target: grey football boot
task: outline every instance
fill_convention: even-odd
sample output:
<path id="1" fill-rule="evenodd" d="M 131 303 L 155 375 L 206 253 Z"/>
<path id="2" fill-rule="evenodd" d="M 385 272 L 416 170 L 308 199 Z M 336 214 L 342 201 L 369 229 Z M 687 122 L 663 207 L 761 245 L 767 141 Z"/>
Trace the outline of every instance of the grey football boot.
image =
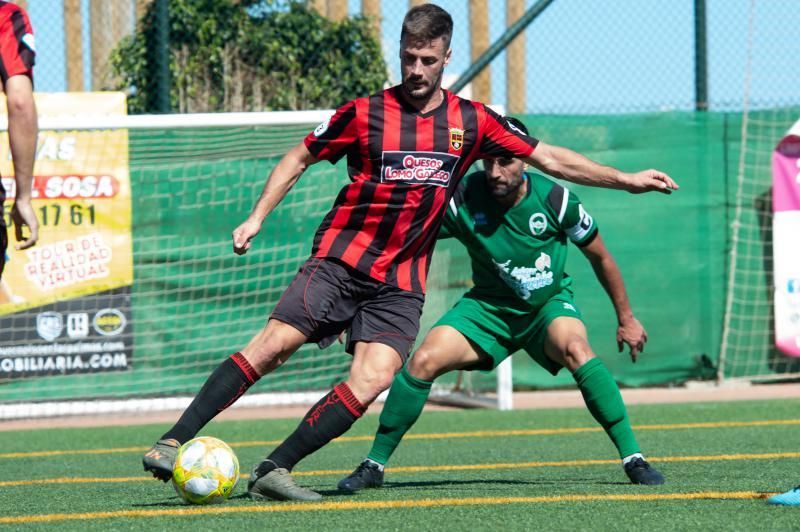
<path id="1" fill-rule="evenodd" d="M 248 482 L 248 495 L 255 500 L 270 500 L 285 501 L 289 500 L 300 501 L 318 501 L 322 499 L 322 495 L 298 485 L 287 469 L 277 467 L 275 463 L 269 460 L 265 460 L 254 467 Z"/>
<path id="2" fill-rule="evenodd" d="M 177 455 L 180 448 L 180 443 L 174 439 L 163 439 L 157 441 L 149 451 L 144 455 L 142 460 L 145 471 L 151 472 L 155 478 L 167 482 L 172 478 L 173 470 Z"/>

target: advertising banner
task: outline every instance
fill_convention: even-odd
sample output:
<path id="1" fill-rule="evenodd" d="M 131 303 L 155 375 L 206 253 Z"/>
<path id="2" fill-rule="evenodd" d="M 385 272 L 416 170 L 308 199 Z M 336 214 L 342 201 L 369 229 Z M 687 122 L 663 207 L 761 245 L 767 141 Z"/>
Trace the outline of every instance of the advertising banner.
<path id="1" fill-rule="evenodd" d="M 800 358 L 800 121 L 798 121 L 781 141 L 773 153 L 773 234 L 775 335 L 777 348 L 786 355 Z"/>
<path id="2" fill-rule="evenodd" d="M 86 131 L 40 131 L 33 181 L 33 205 L 40 223 L 39 240 L 34 247 L 18 252 L 15 248 L 14 228 L 9 217 L 16 191 L 7 133 L 0 134 L 0 172 L 7 195 L 4 211 L 9 234 L 9 258 L 0 286 L 0 380 L 34 376 L 126 370 L 130 367 L 133 343 L 130 319 L 130 293 L 133 280 L 128 135 L 126 130 Z M 126 114 L 125 96 L 120 93 L 59 93 L 35 95 L 39 117 L 73 117 L 82 124 L 96 117 Z M 5 110 L 5 103 L 0 100 L 0 109 Z"/>

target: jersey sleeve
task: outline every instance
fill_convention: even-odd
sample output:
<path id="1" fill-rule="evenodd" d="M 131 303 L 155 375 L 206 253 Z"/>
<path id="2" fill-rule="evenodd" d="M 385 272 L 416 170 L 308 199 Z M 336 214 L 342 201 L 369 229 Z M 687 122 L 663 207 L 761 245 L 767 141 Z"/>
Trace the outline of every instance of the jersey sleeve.
<path id="1" fill-rule="evenodd" d="M 580 247 L 585 246 L 592 242 L 598 233 L 598 228 L 594 219 L 585 209 L 577 196 L 559 184 L 553 182 L 553 186 L 548 194 L 547 201 L 561 228 L 571 241 Z"/>
<path id="2" fill-rule="evenodd" d="M 454 202 L 454 199 L 451 198 L 446 210 L 440 230 L 437 237 L 440 240 L 455 237 L 459 230 L 457 222 L 457 207 Z"/>
<path id="3" fill-rule="evenodd" d="M 33 80 L 33 67 L 35 63 L 35 44 L 32 27 L 25 11 L 17 6 L 5 3 L 4 8 L 10 10 L 10 14 L 5 18 L 0 26 L 0 78 L 4 86 L 9 78 L 18 75 L 26 75 Z"/>
<path id="4" fill-rule="evenodd" d="M 356 101 L 351 101 L 339 108 L 332 117 L 322 123 L 312 132 L 305 137 L 304 142 L 310 153 L 319 160 L 327 160 L 334 164 L 347 153 L 352 146 L 358 142 L 358 136 L 356 126 Z"/>
<path id="5" fill-rule="evenodd" d="M 484 105 L 485 117 L 483 128 L 483 134 L 479 148 L 479 158 L 488 157 L 503 157 L 524 158 L 530 156 L 538 144 L 538 139 L 525 134 L 489 108 Z"/>

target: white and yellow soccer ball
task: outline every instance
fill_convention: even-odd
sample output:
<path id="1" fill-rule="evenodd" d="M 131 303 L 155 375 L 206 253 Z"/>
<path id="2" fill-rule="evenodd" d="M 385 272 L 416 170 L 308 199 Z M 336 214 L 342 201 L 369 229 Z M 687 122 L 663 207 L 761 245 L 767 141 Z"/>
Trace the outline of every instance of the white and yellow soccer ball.
<path id="1" fill-rule="evenodd" d="M 239 465 L 237 457 L 229 446 L 224 442 L 214 437 L 198 437 L 187 442 L 179 449 L 173 471 L 172 482 L 176 491 L 186 502 L 194 504 L 213 504 L 223 502 L 233 491 L 239 479 Z"/>

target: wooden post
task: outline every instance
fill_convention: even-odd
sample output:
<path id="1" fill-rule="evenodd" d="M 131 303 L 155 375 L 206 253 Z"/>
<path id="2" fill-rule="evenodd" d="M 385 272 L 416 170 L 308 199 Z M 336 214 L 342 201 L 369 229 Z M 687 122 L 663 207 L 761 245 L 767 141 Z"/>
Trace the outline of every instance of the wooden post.
<path id="1" fill-rule="evenodd" d="M 130 34 L 132 30 L 132 12 L 130 2 L 123 0 L 112 2 L 105 0 L 90 0 L 92 79 L 92 90 L 101 90 L 105 88 L 110 80 L 110 73 L 108 67 L 108 60 L 110 53 L 123 37 Z"/>
<path id="2" fill-rule="evenodd" d="M 348 0 L 328 0 L 328 17 L 333 21 L 339 22 L 347 18 L 348 14 Z"/>
<path id="3" fill-rule="evenodd" d="M 380 0 L 361 0 L 361 7 L 362 15 L 370 19 L 373 35 L 378 43 L 382 45 L 381 16 L 381 9 Z"/>
<path id="4" fill-rule="evenodd" d="M 310 7 L 316 11 L 323 16 L 326 17 L 328 16 L 328 11 L 327 0 L 311 0 L 309 3 Z"/>
<path id="5" fill-rule="evenodd" d="M 110 50 L 107 44 L 107 33 L 110 22 L 110 9 L 111 3 L 101 0 L 90 0 L 90 22 L 91 44 L 91 85 L 90 90 L 100 90 L 104 81 L 105 75 L 105 59 Z"/>
<path id="6" fill-rule="evenodd" d="M 63 12 L 64 20 L 64 31 L 66 58 L 67 82 L 67 90 L 71 92 L 79 92 L 84 90 L 83 52 L 82 45 L 82 33 L 81 0 L 64 0 Z"/>
<path id="7" fill-rule="evenodd" d="M 487 0 L 469 0 L 470 33 L 471 41 L 471 60 L 475 62 L 489 46 L 489 38 L 488 9 Z M 482 72 L 475 77 L 472 83 L 472 91 L 471 98 L 477 101 L 490 103 L 491 95 L 491 70 L 488 65 Z"/>
<path id="8" fill-rule="evenodd" d="M 506 49 L 507 101 L 507 113 L 524 113 L 526 109 L 526 83 L 525 36 L 524 31 L 516 37 Z M 507 0 L 507 26 L 510 26 L 525 13 L 525 0 Z"/>
<path id="9" fill-rule="evenodd" d="M 149 6 L 153 0 L 135 0 L 135 12 L 136 20 L 137 26 L 146 13 Z"/>
<path id="10" fill-rule="evenodd" d="M 428 3 L 427 0 L 409 0 L 409 8 Z"/>

